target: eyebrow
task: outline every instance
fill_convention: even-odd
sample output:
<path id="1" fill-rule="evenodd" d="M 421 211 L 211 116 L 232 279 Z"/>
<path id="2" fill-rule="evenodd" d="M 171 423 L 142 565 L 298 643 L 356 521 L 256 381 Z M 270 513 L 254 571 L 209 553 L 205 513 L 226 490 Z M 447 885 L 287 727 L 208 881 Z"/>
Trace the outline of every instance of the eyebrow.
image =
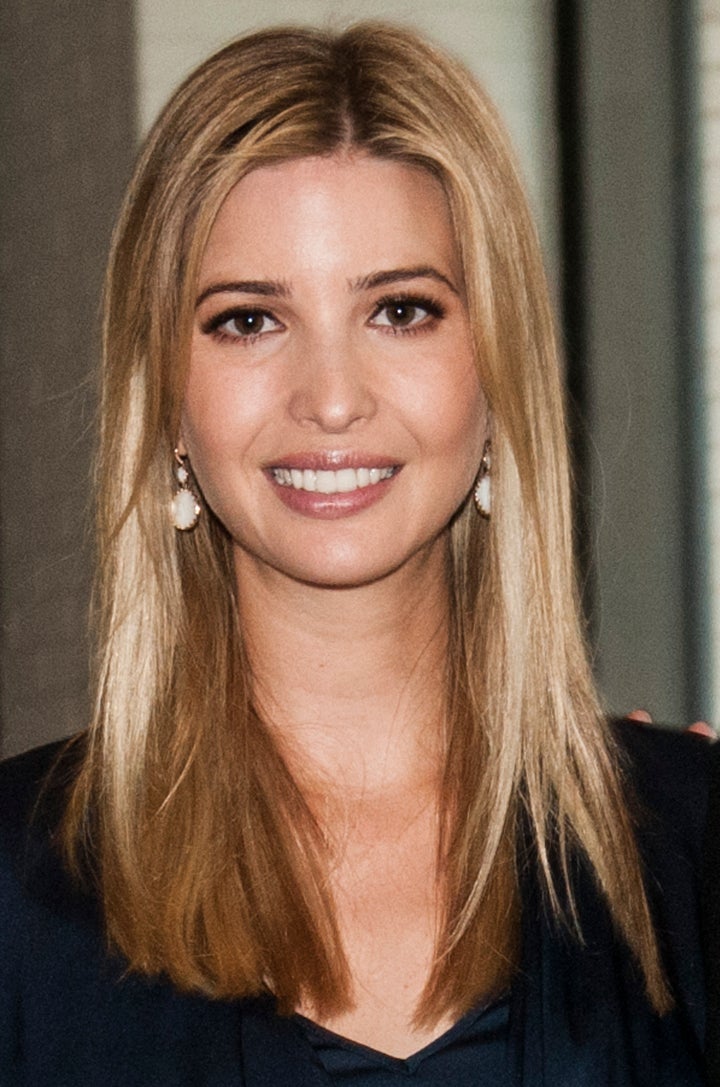
<path id="1" fill-rule="evenodd" d="M 419 278 L 433 279 L 446 285 L 455 295 L 459 295 L 458 290 L 449 278 L 431 265 L 419 265 L 374 272 L 351 281 L 349 286 L 353 292 L 360 292 Z M 196 309 L 210 296 L 222 293 L 236 293 L 253 294 L 265 297 L 290 297 L 291 291 L 287 283 L 277 280 L 240 280 L 238 281 L 224 281 L 211 284 L 200 293 L 196 301 Z"/>
<path id="2" fill-rule="evenodd" d="M 196 308 L 200 306 L 207 298 L 215 294 L 224 293 L 238 293 L 253 294 L 268 297 L 289 297 L 291 292 L 287 284 L 281 281 L 267 280 L 242 280 L 240 281 L 225 281 L 212 284 L 205 288 L 199 295 L 196 301 Z"/>
<path id="3" fill-rule="evenodd" d="M 454 294 L 459 296 L 459 291 L 450 279 L 437 269 L 430 265 L 414 266 L 375 272 L 357 279 L 351 282 L 351 290 L 359 292 L 418 278 L 426 278 L 433 279 L 446 285 Z"/>

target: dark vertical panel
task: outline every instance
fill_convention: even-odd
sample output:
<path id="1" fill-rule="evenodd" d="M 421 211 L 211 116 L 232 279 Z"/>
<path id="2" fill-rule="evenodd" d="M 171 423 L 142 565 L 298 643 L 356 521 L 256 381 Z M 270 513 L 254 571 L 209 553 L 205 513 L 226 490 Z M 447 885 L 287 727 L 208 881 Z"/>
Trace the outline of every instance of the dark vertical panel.
<path id="1" fill-rule="evenodd" d="M 88 522 L 88 489 L 94 413 L 99 291 L 110 231 L 132 155 L 135 123 L 132 4 L 102 4 L 91 0 L 5 0 L 0 7 L 0 140 L 3 150 L 0 174 L 0 597 L 1 703 L 4 752 L 9 752 L 83 727 L 87 718 L 86 618 L 91 562 Z"/>
<path id="2" fill-rule="evenodd" d="M 564 179 L 565 319 L 568 339 L 570 391 L 589 426 L 576 428 L 575 439 L 581 486 L 589 493 L 586 536 L 592 544 L 595 594 L 593 616 L 599 680 L 611 707 L 618 712 L 645 703 L 661 718 L 680 721 L 709 710 L 705 603 L 707 538 L 704 521 L 702 375 L 699 329 L 699 276 L 693 131 L 694 119 L 693 69 L 696 63 L 691 36 L 695 4 L 678 5 L 672 0 L 641 0 L 625 6 L 612 0 L 557 1 L 556 15 L 562 63 L 559 68 Z"/>
<path id="3" fill-rule="evenodd" d="M 586 299 L 586 247 L 584 209 L 582 71 L 580 50 L 581 32 L 581 12 L 575 0 L 556 0 L 554 7 L 556 42 L 556 89 L 558 140 L 560 164 L 561 313 L 565 353 L 567 395 L 573 475 L 576 488 L 575 501 L 575 531 L 584 609 L 591 627 L 594 610 L 595 589 L 592 573 L 592 525 L 588 497 L 590 489 L 588 415 Z"/>
<path id="4" fill-rule="evenodd" d="M 696 0 L 688 0 L 672 7 L 673 67 L 675 74 L 675 103 L 673 159 L 675 166 L 675 271 L 678 323 L 678 359 L 680 378 L 680 436 L 682 453 L 682 505 L 679 512 L 684 530 L 685 561 L 683 565 L 685 601 L 684 628 L 687 650 L 686 698 L 689 718 L 710 717 L 716 708 L 712 706 L 712 624 L 710 611 L 709 516 L 710 493 L 707 472 L 707 420 L 703 302 L 704 298 L 702 224 L 703 209 L 700 155 L 700 64 L 699 37 L 700 15 Z"/>

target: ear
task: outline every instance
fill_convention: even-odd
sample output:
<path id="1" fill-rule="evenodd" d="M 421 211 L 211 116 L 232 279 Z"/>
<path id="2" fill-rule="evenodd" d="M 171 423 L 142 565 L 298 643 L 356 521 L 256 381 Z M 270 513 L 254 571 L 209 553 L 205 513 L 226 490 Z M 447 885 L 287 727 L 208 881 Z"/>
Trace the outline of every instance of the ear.
<path id="1" fill-rule="evenodd" d="M 178 438 L 175 448 L 181 457 L 186 457 L 188 454 L 187 449 L 181 434 Z"/>

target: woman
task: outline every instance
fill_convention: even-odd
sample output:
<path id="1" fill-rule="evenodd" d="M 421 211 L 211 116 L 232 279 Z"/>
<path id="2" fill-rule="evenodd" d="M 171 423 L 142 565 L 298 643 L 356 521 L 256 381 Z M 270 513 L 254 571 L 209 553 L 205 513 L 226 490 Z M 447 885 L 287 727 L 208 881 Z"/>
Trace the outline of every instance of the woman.
<path id="1" fill-rule="evenodd" d="M 411 1071 L 427 1083 L 698 1084 L 701 1002 L 693 885 L 704 755 L 692 742 L 634 732 L 640 800 L 656 809 L 637 845 L 628 766 L 600 712 L 587 663 L 574 590 L 565 437 L 553 329 L 533 228 L 496 113 L 462 68 L 409 32 L 368 23 L 336 36 L 305 30 L 264 31 L 234 43 L 201 66 L 176 93 L 148 138 L 117 228 L 107 283 L 99 500 L 98 678 L 95 717 L 90 730 L 61 751 L 38 801 L 33 785 L 46 776 L 53 753 L 35 753 L 5 766 L 2 908 L 5 918 L 3 1068 L 19 1083 L 389 1083 Z"/>

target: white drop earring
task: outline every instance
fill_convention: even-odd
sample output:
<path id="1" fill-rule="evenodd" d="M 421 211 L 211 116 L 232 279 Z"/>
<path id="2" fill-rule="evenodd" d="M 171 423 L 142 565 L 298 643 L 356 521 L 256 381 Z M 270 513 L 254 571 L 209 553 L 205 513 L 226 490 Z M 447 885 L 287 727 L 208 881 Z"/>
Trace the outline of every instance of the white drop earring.
<path id="1" fill-rule="evenodd" d="M 479 514 L 486 519 L 490 519 L 492 506 L 491 477 L 491 441 L 487 439 L 484 445 L 480 468 L 476 481 L 474 491 L 474 500 L 476 508 Z"/>
<path id="2" fill-rule="evenodd" d="M 201 512 L 201 507 L 197 497 L 190 487 L 190 481 L 189 471 L 184 463 L 185 459 L 175 447 L 174 456 L 176 462 L 175 471 L 178 487 L 172 499 L 171 506 L 171 513 L 172 523 L 177 531 L 188 531 L 193 529 L 198 522 Z"/>

